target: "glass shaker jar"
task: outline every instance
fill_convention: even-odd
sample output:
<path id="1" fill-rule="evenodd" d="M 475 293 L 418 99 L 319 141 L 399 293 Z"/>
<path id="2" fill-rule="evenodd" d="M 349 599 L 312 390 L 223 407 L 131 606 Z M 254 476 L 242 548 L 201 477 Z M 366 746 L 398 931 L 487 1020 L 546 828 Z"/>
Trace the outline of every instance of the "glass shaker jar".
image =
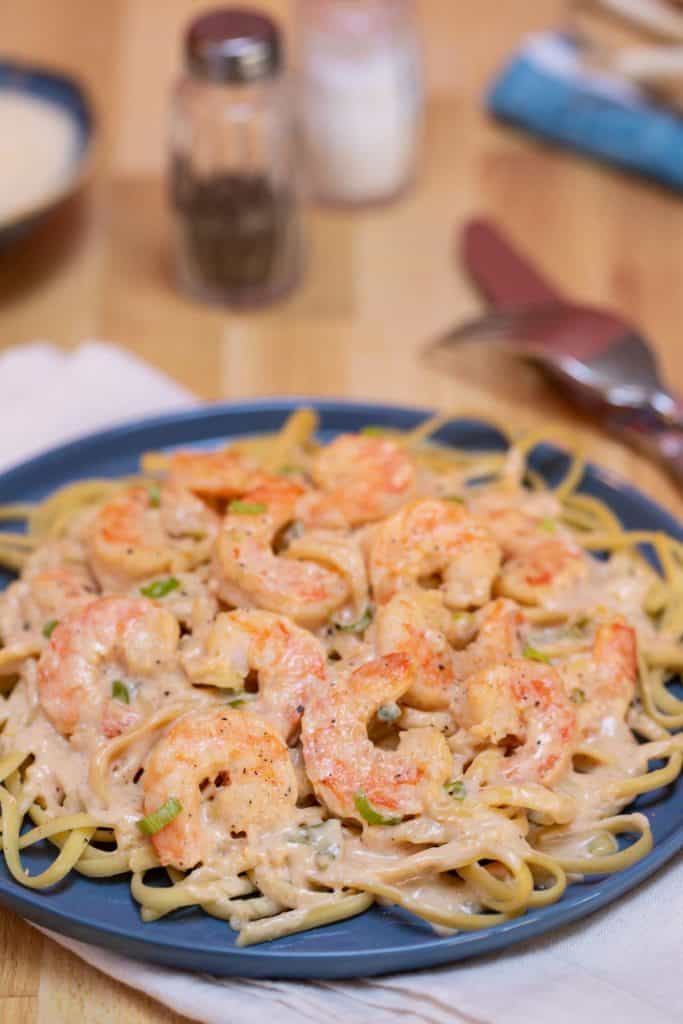
<path id="1" fill-rule="evenodd" d="M 176 86 L 172 104 L 170 170 L 171 200 L 175 215 L 177 275 L 182 286 L 200 298 L 236 306 L 253 306 L 266 303 L 288 291 L 298 279 L 302 261 L 302 242 L 293 113 L 282 71 L 282 46 L 278 28 L 272 20 L 253 11 L 237 8 L 222 8 L 205 13 L 189 25 L 185 40 L 185 73 Z"/>
<path id="2" fill-rule="evenodd" d="M 356 204 L 379 202 L 394 197 L 413 179 L 421 132 L 423 98 L 421 55 L 413 0 L 298 0 L 300 87 L 299 108 L 311 189 L 320 200 L 333 203 Z"/>

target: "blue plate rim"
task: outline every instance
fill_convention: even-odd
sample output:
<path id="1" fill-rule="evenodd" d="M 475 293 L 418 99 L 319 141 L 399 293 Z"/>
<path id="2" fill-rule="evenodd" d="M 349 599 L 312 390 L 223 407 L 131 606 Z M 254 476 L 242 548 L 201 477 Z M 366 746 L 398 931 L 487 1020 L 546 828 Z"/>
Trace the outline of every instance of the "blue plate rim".
<path id="1" fill-rule="evenodd" d="M 453 956 L 447 956 L 456 939 L 462 945 L 462 933 L 452 937 L 437 937 L 394 946 L 384 945 L 376 953 L 383 958 L 398 958 L 396 963 L 369 970 L 362 965 L 369 955 L 368 948 L 343 952 L 344 971 L 327 973 L 325 966 L 337 962 L 341 955 L 333 950 L 310 953 L 268 945 L 251 947 L 227 947 L 222 954 L 235 976 L 266 958 L 274 966 L 259 977 L 358 977 L 447 964 L 456 960 L 491 953 L 557 930 L 604 907 L 628 893 L 683 850 L 683 819 L 671 834 L 657 844 L 647 856 L 618 875 L 608 876 L 609 884 L 584 894 L 576 894 L 573 903 L 536 909 L 516 919 L 489 929 L 467 933 L 468 949 Z M 76 453 L 84 445 L 106 445 L 152 430 L 208 420 L 223 415 L 287 412 L 306 404 L 324 413 L 363 412 L 374 418 L 399 414 L 417 418 L 430 416 L 434 410 L 392 402 L 305 395 L 295 395 L 201 404 L 189 409 L 164 412 L 130 420 L 54 446 L 0 473 L 0 491 Z M 86 929 L 89 941 L 114 949 L 112 941 L 124 939 L 132 953 L 152 962 L 173 963 L 195 950 L 194 944 L 183 944 L 182 933 L 174 941 L 142 932 L 132 936 L 129 930 L 103 921 L 94 929 L 82 923 L 76 912 L 50 909 L 48 897 L 13 882 L 0 880 L 0 903 L 42 925 L 78 939 Z M 611 470 L 589 463 L 592 472 L 605 486 L 646 502 L 668 521 L 677 533 L 683 529 L 675 516 Z M 322 965 L 322 974 L 288 971 L 288 965 L 304 957 Z M 471 412 L 453 418 L 465 422 L 486 422 L 482 412 L 481 419 Z M 549 923 L 543 911 L 554 911 Z M 434 959 L 433 952 L 445 953 Z"/>

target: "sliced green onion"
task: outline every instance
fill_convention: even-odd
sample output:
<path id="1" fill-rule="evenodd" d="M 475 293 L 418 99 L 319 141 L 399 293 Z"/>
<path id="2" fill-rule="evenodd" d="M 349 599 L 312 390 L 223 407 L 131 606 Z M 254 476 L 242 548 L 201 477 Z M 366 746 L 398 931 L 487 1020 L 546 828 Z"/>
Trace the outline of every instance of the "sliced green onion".
<path id="1" fill-rule="evenodd" d="M 161 501 L 161 494 L 159 486 L 156 484 L 151 484 L 148 488 L 148 498 L 149 506 L 153 508 L 159 508 Z"/>
<path id="2" fill-rule="evenodd" d="M 140 588 L 140 592 L 143 596 L 154 599 L 165 597 L 180 586 L 179 580 L 174 577 L 170 577 L 166 579 L 154 581 L 150 584 Z"/>
<path id="3" fill-rule="evenodd" d="M 150 836 L 157 833 L 175 819 L 182 812 L 182 806 L 179 800 L 174 797 L 170 797 L 166 802 L 155 811 L 141 819 L 137 823 L 138 827 L 143 834 Z"/>
<path id="4" fill-rule="evenodd" d="M 457 622 L 461 621 L 470 620 L 472 617 L 471 613 L 464 611 L 453 611 L 452 614 L 453 620 Z"/>
<path id="5" fill-rule="evenodd" d="M 376 810 L 372 805 L 363 791 L 359 790 L 356 794 L 354 800 L 355 806 L 358 812 L 365 821 L 370 825 L 393 826 L 397 825 L 403 820 L 401 816 L 394 817 L 385 815 Z"/>
<path id="6" fill-rule="evenodd" d="M 550 533 L 555 533 L 557 525 L 555 520 L 549 517 L 545 517 L 539 524 L 539 528 L 545 532 Z"/>
<path id="7" fill-rule="evenodd" d="M 228 506 L 228 512 L 232 514 L 247 515 L 258 515 L 266 512 L 268 508 L 267 504 L 260 502 L 250 502 L 238 500 L 232 500 Z"/>
<path id="8" fill-rule="evenodd" d="M 368 436 L 381 436 L 386 434 L 389 432 L 389 428 L 379 425 L 368 425 L 361 428 L 359 432 L 360 434 Z"/>
<path id="9" fill-rule="evenodd" d="M 125 684 L 120 680 L 115 680 L 112 684 L 112 698 L 120 701 L 126 704 L 130 703 L 129 691 Z"/>
<path id="10" fill-rule="evenodd" d="M 287 837 L 288 842 L 306 845 L 316 844 L 320 842 L 320 836 L 315 836 L 310 833 L 325 826 L 326 822 L 319 822 L 313 824 L 300 826 L 294 829 Z"/>
<path id="11" fill-rule="evenodd" d="M 589 843 L 587 849 L 592 855 L 599 856 L 611 855 L 615 850 L 615 842 L 609 834 L 602 834 L 593 838 Z"/>
<path id="12" fill-rule="evenodd" d="M 336 622 L 335 625 L 338 630 L 346 632 L 361 633 L 369 626 L 373 619 L 373 609 L 369 606 L 368 606 L 361 617 L 356 621 L 352 623 L 344 625 Z"/>
<path id="13" fill-rule="evenodd" d="M 586 695 L 584 690 L 578 687 L 572 689 L 570 695 L 570 699 L 573 703 L 578 704 L 583 704 L 586 700 Z"/>
<path id="14" fill-rule="evenodd" d="M 453 503 L 462 504 L 464 503 L 464 498 L 459 495 L 454 494 L 452 495 L 443 496 L 442 500 Z"/>
<path id="15" fill-rule="evenodd" d="M 277 469 L 277 473 L 281 475 L 290 475 L 299 472 L 296 466 L 286 464 L 281 466 Z"/>
<path id="16" fill-rule="evenodd" d="M 535 661 L 550 664 L 550 658 L 543 652 L 531 646 L 527 645 L 524 648 L 522 653 L 524 658 Z"/>
<path id="17" fill-rule="evenodd" d="M 244 705 L 255 699 L 256 695 L 243 690 L 236 690 L 231 693 L 227 691 L 226 703 L 232 707 L 239 707 Z"/>
<path id="18" fill-rule="evenodd" d="M 50 639 L 54 630 L 57 626 L 59 624 L 59 620 L 55 619 L 51 619 L 45 623 L 42 629 L 42 635 L 48 639 Z"/>
<path id="19" fill-rule="evenodd" d="M 458 779 L 456 780 L 452 780 L 446 783 L 444 787 L 448 795 L 458 800 L 463 800 L 466 795 L 466 787 L 463 780 Z"/>
<path id="20" fill-rule="evenodd" d="M 380 706 L 377 712 L 377 718 L 383 722 L 394 722 L 401 716 L 401 710 L 398 704 L 394 702 L 391 702 Z"/>

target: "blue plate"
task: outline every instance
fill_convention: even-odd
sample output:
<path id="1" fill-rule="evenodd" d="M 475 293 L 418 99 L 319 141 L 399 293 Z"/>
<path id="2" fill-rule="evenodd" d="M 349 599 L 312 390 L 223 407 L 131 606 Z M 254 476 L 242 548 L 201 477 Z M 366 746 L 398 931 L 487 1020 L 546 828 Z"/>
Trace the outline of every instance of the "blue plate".
<path id="1" fill-rule="evenodd" d="M 194 909 L 182 910 L 156 923 L 143 924 L 125 878 L 98 880 L 72 875 L 51 892 L 32 892 L 13 882 L 0 857 L 0 902 L 37 923 L 84 941 L 108 947 L 122 954 L 190 970 L 248 977 L 341 978 L 421 968 L 450 962 L 507 947 L 592 913 L 640 883 L 683 847 L 683 777 L 676 784 L 638 799 L 635 804 L 650 819 L 656 847 L 647 857 L 618 875 L 592 878 L 571 886 L 556 905 L 531 911 L 524 916 L 491 929 L 442 938 L 436 936 L 429 926 L 401 910 L 374 907 L 358 918 L 251 948 L 238 949 L 229 926 Z M 103 432 L 55 449 L 0 476 L 0 502 L 39 499 L 64 483 L 88 476 L 116 476 L 133 472 L 143 451 L 179 445 L 213 445 L 231 437 L 276 429 L 291 410 L 310 399 L 261 401 L 212 407 L 151 419 Z M 683 530 L 669 514 L 605 470 L 588 467 L 581 489 L 602 498 L 628 527 L 664 530 L 683 540 Z M 340 401 L 313 401 L 321 416 L 323 437 L 374 423 L 409 429 L 428 415 L 427 410 Z M 456 421 L 440 431 L 439 440 L 475 449 L 503 446 L 500 436 L 487 425 L 471 421 Z M 535 465 L 551 482 L 560 478 L 565 460 L 558 450 L 548 446 L 535 453 Z M 32 873 L 39 870 L 54 857 L 53 849 L 31 850 L 24 859 Z"/>
<path id="2" fill-rule="evenodd" d="M 56 106 L 70 117 L 76 128 L 75 144 L 70 155 L 68 175 L 57 190 L 53 191 L 42 200 L 27 208 L 18 209 L 0 224 L 0 247 L 15 240 L 23 235 L 66 199 L 75 193 L 84 180 L 87 171 L 94 133 L 94 118 L 87 96 L 76 80 L 67 75 L 9 60 L 0 60 L 0 92 L 5 93 L 14 91 Z"/>

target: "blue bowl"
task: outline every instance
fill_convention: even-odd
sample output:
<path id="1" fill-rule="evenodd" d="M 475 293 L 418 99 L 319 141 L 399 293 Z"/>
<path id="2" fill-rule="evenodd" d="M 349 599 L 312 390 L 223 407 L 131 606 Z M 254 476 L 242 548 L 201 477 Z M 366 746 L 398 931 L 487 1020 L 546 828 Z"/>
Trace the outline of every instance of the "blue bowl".
<path id="1" fill-rule="evenodd" d="M 547 932 L 597 911 L 640 883 L 683 848 L 683 775 L 673 785 L 638 798 L 634 804 L 650 821 L 655 844 L 652 853 L 616 876 L 592 876 L 569 887 L 558 904 L 533 910 L 516 919 L 483 931 L 439 938 L 426 923 L 399 909 L 374 907 L 358 918 L 240 950 L 228 926 L 196 909 L 184 909 L 154 923 L 142 923 L 126 878 L 92 879 L 73 874 L 48 893 L 28 890 L 12 880 L 0 855 L 0 903 L 43 926 L 135 958 L 216 975 L 270 978 L 346 978 L 428 967 L 499 950 Z M 384 405 L 302 399 L 256 401 L 212 407 L 137 422 L 66 444 L 0 475 L 0 503 L 40 499 L 60 485 L 88 476 L 120 476 L 135 472 L 142 452 L 181 445 L 214 446 L 227 438 L 277 429 L 292 410 L 302 404 L 314 404 L 320 415 L 323 438 L 372 423 L 408 429 L 427 417 L 429 410 Z M 683 540 L 683 529 L 669 513 L 605 470 L 588 465 L 580 488 L 606 502 L 627 528 L 663 530 Z M 471 419 L 451 422 L 438 434 L 440 441 L 476 450 L 503 446 L 502 437 L 489 426 Z M 566 457 L 552 446 L 542 446 L 534 452 L 533 464 L 552 484 L 561 478 Z M 43 869 L 55 856 L 53 847 L 36 845 L 23 858 L 31 874 Z"/>
<path id="2" fill-rule="evenodd" d="M 89 168 L 95 127 L 94 116 L 87 95 L 76 80 L 67 75 L 9 60 L 0 60 L 0 91 L 5 94 L 12 91 L 39 99 L 58 108 L 69 116 L 76 129 L 74 146 L 70 155 L 68 173 L 58 188 L 30 206 L 19 208 L 0 223 L 0 246 L 4 246 L 25 234 L 78 190 L 84 181 Z"/>

